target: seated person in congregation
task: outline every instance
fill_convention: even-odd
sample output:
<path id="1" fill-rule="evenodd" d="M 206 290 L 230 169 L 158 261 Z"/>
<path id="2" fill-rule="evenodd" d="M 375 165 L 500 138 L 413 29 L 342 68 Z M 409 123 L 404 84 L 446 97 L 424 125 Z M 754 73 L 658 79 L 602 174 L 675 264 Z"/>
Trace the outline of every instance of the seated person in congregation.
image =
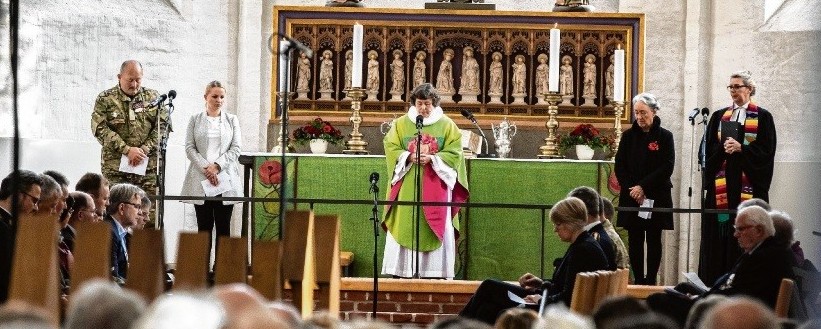
<path id="1" fill-rule="evenodd" d="M 601 199 L 598 193 L 593 188 L 585 186 L 580 186 L 569 192 L 568 197 L 574 197 L 578 198 L 584 202 L 587 212 L 587 220 L 584 228 L 593 238 L 599 244 L 603 251 L 607 260 L 607 270 L 616 270 L 617 266 L 617 262 L 615 254 L 615 245 L 609 234 L 607 233 L 601 220 Z"/>
<path id="2" fill-rule="evenodd" d="M 546 288 L 546 304 L 560 302 L 570 306 L 576 273 L 608 269 L 608 262 L 600 246 L 584 228 L 587 220 L 587 213 L 584 203 L 576 197 L 568 197 L 555 204 L 550 212 L 550 219 L 554 226 L 554 230 L 561 240 L 570 244 L 561 262 L 554 272 L 552 279 L 544 281 L 530 273 L 525 274 L 519 278 L 519 286 L 491 279 L 483 281 L 473 296 L 460 313 L 460 316 L 477 319 L 489 324 L 493 324 L 498 316 L 504 311 L 509 308 L 522 306 L 509 298 L 508 293 L 514 294 L 522 298 L 528 303 L 523 306 L 534 310 L 538 309 L 542 293 Z"/>
<path id="3" fill-rule="evenodd" d="M 734 234 L 744 252 L 739 258 L 732 270 L 719 278 L 709 290 L 704 291 L 690 283 L 681 283 L 672 290 L 651 295 L 647 299 L 648 306 L 652 309 L 669 316 L 676 320 L 679 324 L 683 324 L 690 309 L 697 300 L 714 294 L 729 295 L 746 295 L 760 300 L 771 308 L 775 306 L 781 279 L 794 277 L 791 262 L 792 256 L 785 247 L 777 242 L 774 236 L 775 232 L 772 219 L 766 210 L 758 206 L 751 206 L 739 210 L 735 219 Z"/>
<path id="4" fill-rule="evenodd" d="M 135 185 L 124 183 L 111 186 L 109 204 L 107 208 L 105 220 L 111 225 L 112 238 L 111 259 L 111 272 L 115 282 L 124 283 L 127 275 L 128 263 L 128 251 L 125 239 L 127 233 L 126 229 L 138 223 L 142 205 L 141 201 L 146 192 Z"/>

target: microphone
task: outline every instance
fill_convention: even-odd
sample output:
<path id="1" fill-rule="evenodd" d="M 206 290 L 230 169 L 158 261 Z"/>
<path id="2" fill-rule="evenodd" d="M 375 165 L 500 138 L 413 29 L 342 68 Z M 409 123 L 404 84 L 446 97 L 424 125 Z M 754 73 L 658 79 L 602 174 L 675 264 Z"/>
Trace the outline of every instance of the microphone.
<path id="1" fill-rule="evenodd" d="M 470 111 L 466 109 L 463 109 L 460 111 L 462 115 L 463 116 L 468 119 L 473 123 L 476 124 L 477 122 L 474 116 Z"/>
<path id="2" fill-rule="evenodd" d="M 489 154 L 489 143 L 485 134 L 479 125 L 473 114 L 467 109 L 463 109 L 459 112 L 466 118 L 472 122 L 474 126 L 478 129 L 483 139 L 485 148 L 485 152 L 477 155 L 477 157 L 484 158 L 494 158 L 497 156 L 494 154 Z"/>
<path id="3" fill-rule="evenodd" d="M 155 99 L 146 106 L 147 107 L 149 108 L 158 106 L 168 98 L 168 95 L 164 94 L 162 94 L 157 98 Z"/>
<path id="4" fill-rule="evenodd" d="M 169 102 L 171 102 L 177 96 L 177 92 L 174 90 L 170 90 L 167 95 L 168 97 Z"/>
<path id="5" fill-rule="evenodd" d="M 709 108 L 704 107 L 704 108 L 701 109 L 701 113 L 703 117 L 703 119 L 702 123 L 707 123 L 708 121 L 708 117 L 710 112 Z"/>
<path id="6" fill-rule="evenodd" d="M 694 122 L 695 118 L 700 114 L 700 112 L 699 108 L 694 108 L 690 113 L 688 117 L 689 121 Z"/>
<path id="7" fill-rule="evenodd" d="M 280 36 L 288 42 L 291 44 L 286 48 L 296 47 L 295 48 L 301 52 L 306 55 L 307 58 L 312 58 L 313 54 L 313 51 L 309 48 L 300 42 L 285 35 L 281 33 L 279 33 L 279 37 Z"/>
<path id="8" fill-rule="evenodd" d="M 423 122 L 424 118 L 422 115 L 418 115 L 415 122 L 416 124 L 416 128 L 418 129 L 422 129 L 423 125 Z"/>
<path id="9" fill-rule="evenodd" d="M 379 174 L 376 172 L 372 172 L 370 175 L 370 182 L 372 185 L 376 185 L 379 179 Z"/>

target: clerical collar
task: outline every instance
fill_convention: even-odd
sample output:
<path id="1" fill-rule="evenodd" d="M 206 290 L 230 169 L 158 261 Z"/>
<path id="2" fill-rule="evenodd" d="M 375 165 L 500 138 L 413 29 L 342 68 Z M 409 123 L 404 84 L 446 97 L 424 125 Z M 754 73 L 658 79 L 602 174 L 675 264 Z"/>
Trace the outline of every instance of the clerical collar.
<path id="1" fill-rule="evenodd" d="M 440 120 L 444 116 L 443 111 L 441 107 L 438 106 L 433 109 L 428 117 L 423 119 L 423 125 L 426 126 L 433 124 Z M 408 111 L 407 116 L 410 121 L 415 122 L 416 118 L 419 114 L 415 106 L 411 106 Z"/>
<path id="2" fill-rule="evenodd" d="M 745 111 L 748 107 L 750 102 L 749 101 L 744 104 L 739 106 L 734 103 L 733 106 L 734 106 L 733 109 L 734 110 L 741 108 L 745 109 Z"/>

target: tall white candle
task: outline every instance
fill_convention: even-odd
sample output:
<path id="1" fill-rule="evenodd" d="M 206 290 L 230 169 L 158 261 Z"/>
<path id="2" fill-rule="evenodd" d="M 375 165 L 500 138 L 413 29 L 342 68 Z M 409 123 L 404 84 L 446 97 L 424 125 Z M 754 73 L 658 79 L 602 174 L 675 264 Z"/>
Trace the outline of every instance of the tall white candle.
<path id="1" fill-rule="evenodd" d="M 613 100 L 616 102 L 620 102 L 624 101 L 625 91 L 625 54 L 623 49 L 616 49 L 614 55 L 614 83 Z"/>
<path id="2" fill-rule="evenodd" d="M 549 65 L 549 91 L 554 92 L 559 92 L 559 72 L 560 38 L 560 31 L 557 27 L 557 25 L 553 25 L 555 27 L 550 30 Z"/>
<path id="3" fill-rule="evenodd" d="M 353 54 L 352 65 L 352 82 L 351 86 L 354 88 L 361 88 L 362 86 L 363 53 L 363 38 L 364 32 L 363 25 L 356 23 L 353 28 L 353 41 L 352 50 Z"/>

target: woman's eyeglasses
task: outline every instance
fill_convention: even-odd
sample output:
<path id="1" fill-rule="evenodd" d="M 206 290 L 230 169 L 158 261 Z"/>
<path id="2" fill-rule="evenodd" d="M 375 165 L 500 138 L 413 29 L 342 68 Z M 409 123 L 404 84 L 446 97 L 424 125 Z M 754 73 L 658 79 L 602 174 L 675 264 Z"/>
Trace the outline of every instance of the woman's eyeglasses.
<path id="1" fill-rule="evenodd" d="M 728 91 L 735 91 L 742 88 L 747 87 L 749 87 L 746 85 L 729 85 L 726 87 Z"/>

